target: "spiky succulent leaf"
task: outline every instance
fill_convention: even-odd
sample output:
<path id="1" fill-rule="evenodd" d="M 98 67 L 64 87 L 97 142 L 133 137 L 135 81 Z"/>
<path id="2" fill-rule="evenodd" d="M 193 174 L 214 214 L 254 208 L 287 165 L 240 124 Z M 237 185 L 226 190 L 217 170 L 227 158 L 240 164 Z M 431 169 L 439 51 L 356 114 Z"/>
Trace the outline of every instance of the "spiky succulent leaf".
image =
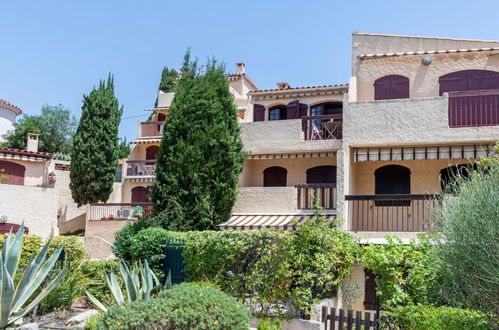
<path id="1" fill-rule="evenodd" d="M 98 309 L 104 313 L 107 312 L 107 308 L 96 298 L 90 293 L 87 290 L 86 293 L 90 300 Z"/>

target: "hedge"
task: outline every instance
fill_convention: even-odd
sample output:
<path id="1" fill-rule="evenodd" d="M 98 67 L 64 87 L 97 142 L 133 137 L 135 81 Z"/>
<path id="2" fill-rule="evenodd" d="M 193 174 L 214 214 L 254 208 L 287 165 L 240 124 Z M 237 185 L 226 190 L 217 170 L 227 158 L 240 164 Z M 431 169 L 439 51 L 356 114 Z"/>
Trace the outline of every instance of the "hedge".
<path id="1" fill-rule="evenodd" d="M 186 330 L 227 329 L 244 330 L 248 329 L 251 314 L 242 303 L 217 289 L 187 284 L 181 284 L 172 289 L 159 293 L 158 297 L 145 301 L 137 301 L 118 306 L 111 307 L 99 320 L 96 329 L 143 329 Z"/>
<path id="2" fill-rule="evenodd" d="M 119 262 L 115 261 L 107 260 L 86 260 L 82 262 L 81 267 L 82 273 L 86 275 L 89 280 L 89 284 L 87 290 L 91 294 L 95 297 L 100 301 L 106 304 L 110 304 L 114 301 L 105 278 L 105 274 L 110 274 L 112 270 L 117 274 L 119 274 Z M 121 276 L 117 276 L 118 281 L 121 282 L 122 280 Z"/>
<path id="3" fill-rule="evenodd" d="M 134 236 L 128 237 L 132 230 L 126 227 L 117 237 L 116 254 L 130 262 L 146 259 L 158 270 L 162 270 L 160 265 L 164 257 L 164 248 L 167 237 L 185 239 L 184 258 L 189 281 L 210 281 L 232 296 L 246 300 L 254 312 L 266 315 L 276 313 L 283 315 L 301 315 L 310 311 L 310 307 L 322 298 L 335 296 L 342 279 L 349 275 L 358 253 L 358 245 L 350 234 L 334 228 L 324 221 L 318 218 L 316 222 L 310 221 L 291 232 L 264 230 L 240 231 L 209 231 L 176 233 L 157 228 L 140 229 Z"/>
<path id="4" fill-rule="evenodd" d="M 468 329 L 483 330 L 494 329 L 499 325 L 492 315 L 485 314 L 481 312 L 473 310 L 447 307 L 417 306 L 413 305 L 398 308 L 393 311 L 387 313 L 387 316 L 381 319 L 385 327 L 393 329 L 414 329 L 439 330 L 443 329 L 456 330 L 464 330 Z"/>

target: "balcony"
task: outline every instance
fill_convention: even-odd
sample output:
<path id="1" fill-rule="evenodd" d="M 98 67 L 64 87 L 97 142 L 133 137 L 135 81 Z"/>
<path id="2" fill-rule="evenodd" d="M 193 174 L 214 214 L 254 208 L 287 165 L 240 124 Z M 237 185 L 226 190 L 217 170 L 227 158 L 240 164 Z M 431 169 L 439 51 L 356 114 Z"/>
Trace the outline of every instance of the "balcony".
<path id="1" fill-rule="evenodd" d="M 134 177 L 155 176 L 156 160 L 126 160 L 126 177 Z"/>
<path id="2" fill-rule="evenodd" d="M 136 203 L 96 203 L 90 204 L 88 211 L 88 220 L 102 220 L 106 221 L 121 220 L 135 220 L 152 214 L 152 202 L 138 202 Z"/>
<path id="3" fill-rule="evenodd" d="M 449 105 L 448 109 L 449 123 L 449 127 L 467 127 L 492 126 L 499 125 L 499 90 L 495 89 L 489 90 L 464 91 L 454 92 L 449 92 Z"/>
<path id="4" fill-rule="evenodd" d="M 440 206 L 440 201 L 435 195 L 417 195 L 403 194 L 397 195 L 349 195 L 345 196 L 352 231 L 357 232 L 422 232 L 426 230 L 433 219 L 435 207 Z"/>
<path id="5" fill-rule="evenodd" d="M 337 201 L 337 193 L 336 184 L 299 184 L 294 186 L 297 192 L 297 209 L 308 210 L 314 209 L 314 206 L 317 206 L 323 209 L 334 210 L 336 209 Z M 313 205 L 315 201 L 316 205 Z"/>
<path id="6" fill-rule="evenodd" d="M 139 129 L 138 136 L 139 138 L 160 137 L 163 135 L 164 121 L 157 121 L 155 122 L 140 122 L 139 125 Z"/>
<path id="7" fill-rule="evenodd" d="M 310 140 L 317 140 L 342 139 L 342 114 L 336 115 L 328 115 L 314 116 L 302 117 L 302 125 L 304 133 L 304 139 L 309 141 Z"/>

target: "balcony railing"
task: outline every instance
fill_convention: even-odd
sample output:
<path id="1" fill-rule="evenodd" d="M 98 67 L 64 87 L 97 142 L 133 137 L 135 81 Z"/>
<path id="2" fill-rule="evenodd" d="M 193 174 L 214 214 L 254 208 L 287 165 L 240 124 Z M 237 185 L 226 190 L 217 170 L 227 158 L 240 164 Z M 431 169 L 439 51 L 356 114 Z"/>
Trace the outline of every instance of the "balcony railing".
<path id="1" fill-rule="evenodd" d="M 463 91 L 453 92 L 449 92 L 449 106 L 448 111 L 449 123 L 449 127 L 465 127 L 490 126 L 499 125 L 499 89 L 493 89 L 489 90 Z"/>
<path id="2" fill-rule="evenodd" d="M 140 122 L 139 137 L 155 137 L 162 136 L 163 133 L 164 121 L 157 121 L 155 122 Z"/>
<path id="3" fill-rule="evenodd" d="M 318 206 L 325 209 L 332 210 L 336 210 L 337 200 L 337 195 L 336 184 L 299 184 L 294 186 L 297 190 L 297 208 L 305 210 L 313 209 L 315 205 L 314 204 L 314 196 Z"/>
<path id="4" fill-rule="evenodd" d="M 304 136 L 305 140 L 317 140 L 338 139 L 342 139 L 342 114 L 337 114 L 335 115 L 330 115 L 312 116 L 302 117 L 302 127 L 304 132 Z"/>
<path id="5" fill-rule="evenodd" d="M 127 169 L 126 173 L 128 177 L 137 176 L 155 176 L 156 160 L 128 160 L 126 161 L 127 165 Z"/>
<path id="6" fill-rule="evenodd" d="M 152 214 L 152 202 L 138 202 L 136 203 L 96 203 L 90 204 L 89 211 L 89 220 L 132 220 L 147 216 Z"/>
<path id="7" fill-rule="evenodd" d="M 435 207 L 440 204 L 440 200 L 435 195 L 425 195 L 395 194 L 393 195 L 348 195 L 344 197 L 348 204 L 348 209 L 352 231 L 411 232 L 422 232 L 426 230 L 433 219 Z"/>

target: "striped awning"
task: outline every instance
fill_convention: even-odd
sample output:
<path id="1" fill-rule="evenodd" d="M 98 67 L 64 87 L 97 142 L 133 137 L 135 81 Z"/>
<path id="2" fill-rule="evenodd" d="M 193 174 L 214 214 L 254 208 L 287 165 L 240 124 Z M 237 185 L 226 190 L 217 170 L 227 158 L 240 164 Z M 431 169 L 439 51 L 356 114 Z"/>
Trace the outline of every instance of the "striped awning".
<path id="1" fill-rule="evenodd" d="M 221 230 L 247 230 L 269 228 L 267 229 L 290 230 L 295 230 L 299 224 L 303 223 L 314 215 L 310 214 L 261 214 L 239 213 L 234 213 L 228 221 L 218 225 Z M 331 220 L 336 218 L 336 214 L 326 214 L 324 217 Z"/>
<path id="2" fill-rule="evenodd" d="M 411 146 L 383 148 L 353 148 L 353 159 L 355 162 L 374 161 L 389 161 L 412 160 L 439 159 L 477 159 L 487 157 L 493 150 L 493 146 L 487 144 L 483 145 L 462 145 L 440 146 L 425 146 L 411 147 Z"/>
<path id="3" fill-rule="evenodd" d="M 162 138 L 147 138 L 143 139 L 139 139 L 131 141 L 130 144 L 144 144 L 157 143 L 161 143 Z"/>
<path id="4" fill-rule="evenodd" d="M 336 151 L 332 151 L 328 152 L 313 152 L 291 153 L 267 154 L 252 154 L 247 156 L 247 160 L 258 160 L 281 159 L 289 159 L 312 158 L 323 158 L 336 157 Z"/>

